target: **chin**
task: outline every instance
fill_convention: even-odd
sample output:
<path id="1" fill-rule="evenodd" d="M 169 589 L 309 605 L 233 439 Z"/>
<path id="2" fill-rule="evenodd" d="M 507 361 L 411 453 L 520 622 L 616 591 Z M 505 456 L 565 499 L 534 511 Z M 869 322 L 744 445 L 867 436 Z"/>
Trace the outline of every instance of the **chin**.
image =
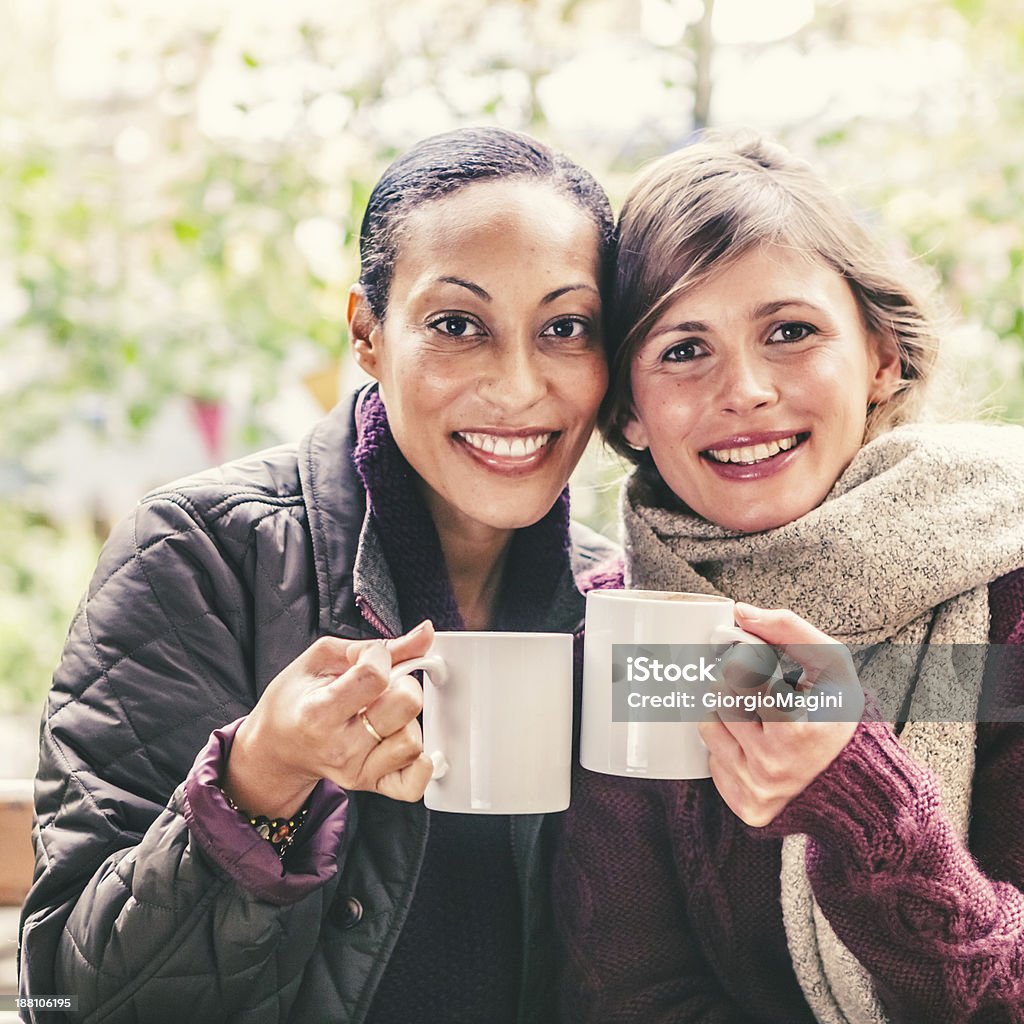
<path id="1" fill-rule="evenodd" d="M 552 506 L 548 505 L 540 510 L 517 512 L 505 508 L 492 510 L 477 510 L 474 515 L 481 523 L 494 529 L 503 530 L 517 530 L 529 527 L 543 519 Z"/>
<path id="2" fill-rule="evenodd" d="M 560 491 L 549 498 L 546 496 L 535 501 L 524 502 L 521 494 L 518 500 L 495 500 L 491 502 L 480 502 L 468 513 L 480 522 L 495 529 L 510 530 L 522 529 L 533 525 L 544 518 L 558 499 Z"/>
<path id="3" fill-rule="evenodd" d="M 712 516 L 701 514 L 707 519 L 724 529 L 744 534 L 761 533 L 784 526 L 802 517 L 806 511 L 799 511 L 774 508 L 752 511 L 746 509 L 744 514 L 724 516 Z"/>

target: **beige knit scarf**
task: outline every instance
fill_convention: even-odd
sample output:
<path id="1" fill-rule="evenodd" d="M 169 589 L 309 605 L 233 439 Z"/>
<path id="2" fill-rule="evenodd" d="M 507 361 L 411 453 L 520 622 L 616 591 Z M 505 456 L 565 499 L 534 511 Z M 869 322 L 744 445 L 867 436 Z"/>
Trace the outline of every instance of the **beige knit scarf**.
<path id="1" fill-rule="evenodd" d="M 881 644 L 861 671 L 861 680 L 891 718 L 910 707 L 901 740 L 914 757 L 938 775 L 951 821 L 966 835 L 974 760 L 976 710 L 983 669 L 981 647 L 989 637 L 988 583 L 1024 565 L 1024 428 L 975 424 L 901 426 L 863 447 L 822 504 L 797 521 L 764 533 L 736 535 L 692 514 L 645 471 L 634 472 L 623 495 L 628 587 L 720 594 L 766 607 L 788 607 L 833 637 L 849 644 Z M 793 964 L 808 1003 L 820 1024 L 884 1024 L 888 1019 L 865 970 L 835 935 L 814 898 L 805 869 L 805 836 L 792 836 L 783 842 L 782 907 Z M 974 667 L 950 663 L 951 644 L 978 644 Z"/>

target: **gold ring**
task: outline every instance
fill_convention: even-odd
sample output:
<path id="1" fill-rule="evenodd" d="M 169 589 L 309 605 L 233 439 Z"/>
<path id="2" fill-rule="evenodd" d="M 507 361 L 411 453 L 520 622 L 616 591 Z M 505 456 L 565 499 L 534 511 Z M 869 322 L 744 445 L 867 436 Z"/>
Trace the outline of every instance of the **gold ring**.
<path id="1" fill-rule="evenodd" d="M 358 712 L 358 716 L 367 731 L 378 744 L 383 742 L 384 738 L 375 728 L 369 720 L 366 713 L 365 707 Z"/>

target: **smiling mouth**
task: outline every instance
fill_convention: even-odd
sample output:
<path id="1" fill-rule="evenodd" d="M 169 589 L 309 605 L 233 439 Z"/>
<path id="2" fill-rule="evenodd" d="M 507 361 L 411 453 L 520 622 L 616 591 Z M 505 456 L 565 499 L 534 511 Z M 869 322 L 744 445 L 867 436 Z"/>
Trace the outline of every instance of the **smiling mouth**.
<path id="1" fill-rule="evenodd" d="M 754 445 L 722 449 L 708 449 L 700 452 L 701 457 L 715 463 L 747 466 L 765 462 L 800 445 L 810 436 L 809 431 Z"/>
<path id="2" fill-rule="evenodd" d="M 454 436 L 472 448 L 484 454 L 500 458 L 515 459 L 519 458 L 526 459 L 535 455 L 548 445 L 553 437 L 557 436 L 557 432 L 548 432 L 515 436 L 502 435 L 480 432 L 455 432 Z"/>

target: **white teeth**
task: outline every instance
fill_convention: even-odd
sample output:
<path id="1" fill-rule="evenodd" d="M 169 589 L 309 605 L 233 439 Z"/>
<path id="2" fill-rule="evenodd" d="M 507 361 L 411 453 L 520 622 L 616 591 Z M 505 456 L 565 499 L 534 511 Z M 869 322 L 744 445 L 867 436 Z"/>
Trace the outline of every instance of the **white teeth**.
<path id="1" fill-rule="evenodd" d="M 499 457 L 524 458 L 533 454 L 549 442 L 551 434 L 545 433 L 531 436 L 510 438 L 496 435 L 480 433 L 461 433 L 457 435 L 472 447 L 482 451 Z"/>
<path id="2" fill-rule="evenodd" d="M 750 464 L 768 459 L 782 451 L 789 450 L 797 444 L 797 436 L 793 435 L 779 440 L 755 445 L 728 449 L 708 450 L 708 454 L 716 461 L 725 463 Z"/>

